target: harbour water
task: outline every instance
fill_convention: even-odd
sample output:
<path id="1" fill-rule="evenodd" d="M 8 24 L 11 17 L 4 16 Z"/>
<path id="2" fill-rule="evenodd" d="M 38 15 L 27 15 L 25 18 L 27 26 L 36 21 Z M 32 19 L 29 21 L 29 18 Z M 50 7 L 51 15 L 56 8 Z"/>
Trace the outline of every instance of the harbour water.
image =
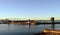
<path id="1" fill-rule="evenodd" d="M 37 25 L 30 25 L 30 28 L 29 25 L 24 25 L 12 24 L 0 24 L 0 35 L 32 35 L 36 33 L 42 32 L 44 29 L 51 29 L 51 24 L 47 24 L 43 25 L 45 24 Z M 60 24 L 56 24 L 55 27 L 56 30 L 60 30 Z"/>

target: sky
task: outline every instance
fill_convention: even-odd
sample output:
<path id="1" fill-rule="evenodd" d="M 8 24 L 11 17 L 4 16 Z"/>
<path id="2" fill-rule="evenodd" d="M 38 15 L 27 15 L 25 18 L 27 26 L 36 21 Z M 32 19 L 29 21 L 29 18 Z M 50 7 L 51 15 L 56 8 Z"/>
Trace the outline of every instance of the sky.
<path id="1" fill-rule="evenodd" d="M 42 19 L 47 18 L 54 17 L 59 19 L 60 17 L 60 0 L 0 0 L 0 18 L 29 18 L 27 19 L 31 18 L 34 19 L 32 18 L 37 19 L 39 19 L 44 18 Z"/>

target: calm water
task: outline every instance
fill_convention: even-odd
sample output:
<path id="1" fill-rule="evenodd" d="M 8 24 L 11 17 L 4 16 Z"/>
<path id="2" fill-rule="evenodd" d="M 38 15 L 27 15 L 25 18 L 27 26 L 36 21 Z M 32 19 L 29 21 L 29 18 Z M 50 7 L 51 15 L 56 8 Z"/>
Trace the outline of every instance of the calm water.
<path id="1" fill-rule="evenodd" d="M 11 24 L 7 25 L 9 24 L 0 24 L 0 35 L 32 35 L 39 32 L 42 32 L 42 30 L 47 29 L 51 29 L 51 24 L 49 25 L 45 25 L 47 24 L 43 25 L 31 25 L 29 28 L 29 25 L 21 25 Z M 55 30 L 56 29 L 60 30 L 60 24 L 56 24 L 55 26 Z"/>

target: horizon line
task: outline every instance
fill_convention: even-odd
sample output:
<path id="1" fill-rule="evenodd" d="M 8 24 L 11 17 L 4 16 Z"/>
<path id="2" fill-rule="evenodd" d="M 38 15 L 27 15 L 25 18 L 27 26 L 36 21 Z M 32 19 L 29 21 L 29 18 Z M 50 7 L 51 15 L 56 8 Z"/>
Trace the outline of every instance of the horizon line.
<path id="1" fill-rule="evenodd" d="M 8 19 L 13 20 L 30 20 L 28 19 L 33 20 L 50 20 L 52 18 L 0 18 L 0 20 Z M 53 20 L 60 20 L 60 18 L 56 18 Z"/>

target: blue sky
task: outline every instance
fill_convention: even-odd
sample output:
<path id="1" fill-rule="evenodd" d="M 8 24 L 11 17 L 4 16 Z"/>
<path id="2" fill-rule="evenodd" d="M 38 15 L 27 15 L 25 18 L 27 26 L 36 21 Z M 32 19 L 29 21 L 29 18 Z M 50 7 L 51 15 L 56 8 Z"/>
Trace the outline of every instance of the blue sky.
<path id="1" fill-rule="evenodd" d="M 0 18 L 39 18 L 52 17 L 52 16 L 55 17 L 60 17 L 60 0 L 0 0 Z"/>

